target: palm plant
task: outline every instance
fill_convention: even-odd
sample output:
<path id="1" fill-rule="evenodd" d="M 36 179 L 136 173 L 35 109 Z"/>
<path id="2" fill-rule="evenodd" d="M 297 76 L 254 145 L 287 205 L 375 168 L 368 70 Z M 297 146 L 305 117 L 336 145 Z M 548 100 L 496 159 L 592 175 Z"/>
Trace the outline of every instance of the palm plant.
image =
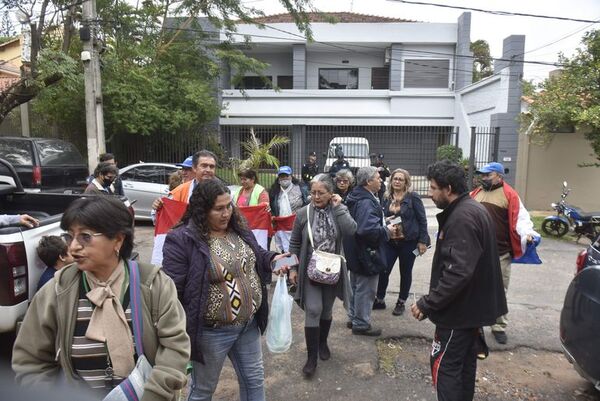
<path id="1" fill-rule="evenodd" d="M 245 160 L 241 161 L 239 167 L 242 169 L 252 169 L 257 170 L 263 166 L 271 166 L 279 169 L 279 159 L 271 153 L 272 152 L 287 145 L 291 140 L 287 137 L 276 135 L 267 142 L 263 144 L 255 135 L 253 128 L 250 128 L 250 138 L 241 144 L 242 148 L 247 156 Z"/>

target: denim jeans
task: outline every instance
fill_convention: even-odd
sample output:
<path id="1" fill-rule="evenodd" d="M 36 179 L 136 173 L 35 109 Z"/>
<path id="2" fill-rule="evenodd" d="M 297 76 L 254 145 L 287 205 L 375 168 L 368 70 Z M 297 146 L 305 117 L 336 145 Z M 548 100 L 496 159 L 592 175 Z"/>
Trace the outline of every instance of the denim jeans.
<path id="1" fill-rule="evenodd" d="M 379 275 L 366 276 L 350 272 L 350 282 L 352 290 L 352 295 L 350 299 L 348 313 L 349 318 L 352 322 L 354 328 L 359 329 L 366 329 L 370 327 L 371 313 L 375 298 Z"/>
<path id="2" fill-rule="evenodd" d="M 413 252 L 417 247 L 417 240 L 410 240 L 408 241 L 400 241 L 396 243 L 387 242 L 384 247 L 387 267 L 386 271 L 380 273 L 377 291 L 377 298 L 383 301 L 385 297 L 390 275 L 397 259 L 399 259 L 400 279 L 400 285 L 399 300 L 407 301 L 412 282 L 412 272 L 416 256 Z"/>
<path id="3" fill-rule="evenodd" d="M 193 361 L 192 383 L 188 401 L 198 401 L 211 400 L 219 379 L 225 358 L 229 357 L 238 377 L 240 396 L 241 401 L 265 401 L 264 380 L 264 372 L 259 328 L 256 321 L 253 319 L 244 326 L 231 326 L 216 328 L 204 328 L 199 343 L 200 350 L 204 359 L 204 363 Z"/>

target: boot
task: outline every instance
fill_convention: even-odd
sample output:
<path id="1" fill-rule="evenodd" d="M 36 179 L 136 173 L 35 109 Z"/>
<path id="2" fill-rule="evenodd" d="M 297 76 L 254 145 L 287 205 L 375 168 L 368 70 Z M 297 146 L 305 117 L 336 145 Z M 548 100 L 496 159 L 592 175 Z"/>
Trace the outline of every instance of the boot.
<path id="1" fill-rule="evenodd" d="M 303 368 L 303 372 L 306 378 L 311 378 L 316 370 L 318 358 L 319 338 L 319 327 L 305 327 L 305 338 L 307 349 L 308 356 L 307 361 Z"/>
<path id="2" fill-rule="evenodd" d="M 320 320 L 319 344 L 319 355 L 320 359 L 324 361 L 330 359 L 331 355 L 327 342 L 328 335 L 331 327 L 332 320 Z"/>

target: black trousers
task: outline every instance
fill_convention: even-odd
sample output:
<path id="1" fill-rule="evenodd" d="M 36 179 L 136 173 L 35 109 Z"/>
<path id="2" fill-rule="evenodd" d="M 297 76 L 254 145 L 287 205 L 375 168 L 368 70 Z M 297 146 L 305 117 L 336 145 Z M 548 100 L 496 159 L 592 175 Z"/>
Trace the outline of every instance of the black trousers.
<path id="1" fill-rule="evenodd" d="M 436 327 L 430 358 L 433 383 L 436 390 L 438 401 L 469 401 L 473 400 L 475 384 L 477 361 L 477 355 L 479 344 L 480 332 L 478 328 L 468 329 L 448 329 Z"/>

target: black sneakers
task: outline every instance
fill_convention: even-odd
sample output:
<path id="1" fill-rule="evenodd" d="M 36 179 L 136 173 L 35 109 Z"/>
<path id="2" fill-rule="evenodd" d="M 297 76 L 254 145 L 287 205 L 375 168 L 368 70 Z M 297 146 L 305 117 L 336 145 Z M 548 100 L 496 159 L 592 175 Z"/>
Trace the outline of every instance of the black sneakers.
<path id="1" fill-rule="evenodd" d="M 398 316 L 402 315 L 405 311 L 405 306 L 404 302 L 397 302 L 395 307 L 392 313 L 394 316 Z"/>
<path id="2" fill-rule="evenodd" d="M 353 328 L 352 329 L 352 334 L 356 335 L 373 336 L 379 336 L 383 333 L 381 329 L 376 329 L 369 325 L 369 327 L 363 329 Z"/>
<path id="3" fill-rule="evenodd" d="M 386 309 L 386 305 L 384 300 L 375 299 L 372 310 L 381 310 Z"/>

